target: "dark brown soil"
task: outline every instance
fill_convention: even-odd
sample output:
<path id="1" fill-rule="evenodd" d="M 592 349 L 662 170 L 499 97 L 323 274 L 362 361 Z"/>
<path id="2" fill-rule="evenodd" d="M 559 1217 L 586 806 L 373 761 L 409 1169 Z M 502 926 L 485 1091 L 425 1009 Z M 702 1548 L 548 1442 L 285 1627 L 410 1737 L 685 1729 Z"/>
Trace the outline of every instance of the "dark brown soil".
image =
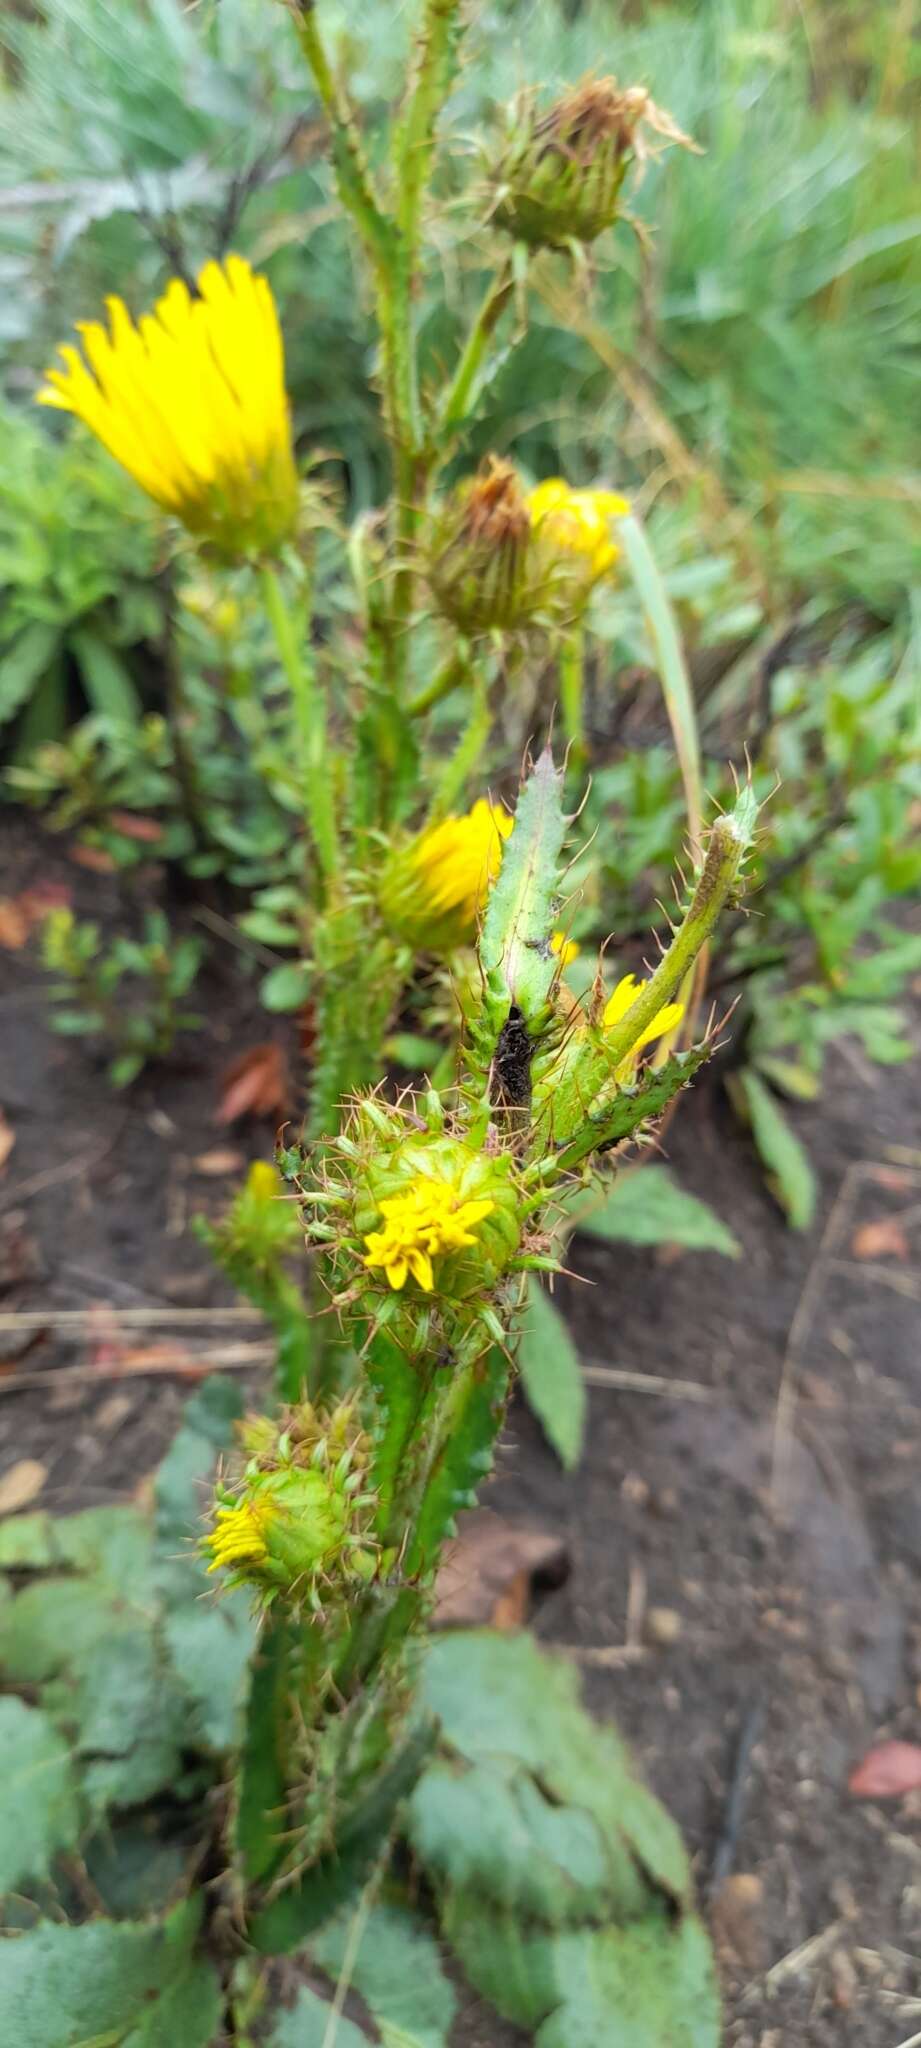
<path id="1" fill-rule="evenodd" d="M 593 1384 L 585 1460 L 575 1477 L 562 1473 L 523 1404 L 516 1403 L 488 1498 L 495 1508 L 566 1531 L 574 1564 L 568 1583 L 541 1604 L 538 1632 L 578 1660 L 590 1706 L 617 1719 L 688 1839 L 723 1961 L 728 2041 L 736 2048 L 893 2048 L 921 2036 L 921 1794 L 875 1803 L 848 1794 L 848 1775 L 875 1739 L 921 1740 L 921 1367 L 921 1064 L 881 1070 L 847 1047 L 830 1058 L 823 1102 L 795 1116 L 822 1179 L 819 1218 L 808 1236 L 786 1230 L 713 1074 L 684 1105 L 668 1136 L 667 1155 L 684 1185 L 712 1203 L 742 1241 L 742 1258 L 577 1244 L 576 1265 L 590 1287 L 565 1280 L 558 1293 L 587 1365 L 682 1381 L 680 1397 Z M 3 1310 L 99 1306 L 91 1338 L 0 1328 L 0 1473 L 27 1457 L 48 1468 L 41 1502 L 65 1508 L 126 1496 L 158 1462 L 190 1384 L 177 1372 L 144 1374 L 170 1343 L 194 1371 L 259 1340 L 254 1327 L 169 1322 L 169 1315 L 233 1301 L 188 1227 L 196 1209 L 222 1210 L 241 1165 L 203 1170 L 214 1150 L 270 1154 L 272 1130 L 252 1125 L 230 1138 L 213 1124 L 220 1069 L 249 1043 L 289 1031 L 259 1011 L 254 967 L 220 941 L 194 998 L 208 1022 L 172 1061 L 121 1097 L 84 1043 L 51 1035 L 34 948 L 0 955 L 1 1100 L 17 1140 L 0 1185 L 0 1284 Z M 21 821 L 5 826 L 7 892 L 56 875 L 77 890 L 77 909 L 104 919 L 116 910 L 116 881 L 83 873 Z M 464 2048 L 498 2048 L 519 2038 L 470 2004 L 455 2037 Z M 859 1227 L 894 1217 L 901 1227 L 869 1258 Z M 147 1308 L 153 1319 L 126 1336 L 106 1311 Z"/>

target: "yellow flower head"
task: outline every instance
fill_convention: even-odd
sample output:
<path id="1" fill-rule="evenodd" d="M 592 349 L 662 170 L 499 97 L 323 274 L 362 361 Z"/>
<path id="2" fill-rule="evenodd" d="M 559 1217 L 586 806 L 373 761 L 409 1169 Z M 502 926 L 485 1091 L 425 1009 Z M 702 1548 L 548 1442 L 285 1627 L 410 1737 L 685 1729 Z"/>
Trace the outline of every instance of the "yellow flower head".
<path id="1" fill-rule="evenodd" d="M 550 943 L 552 953 L 559 958 L 562 970 L 579 956 L 581 949 L 579 943 L 567 938 L 563 931 L 558 929 L 553 932 Z"/>
<path id="2" fill-rule="evenodd" d="M 382 1201 L 380 1207 L 384 1228 L 367 1234 L 365 1240 L 368 1250 L 363 1262 L 368 1269 L 382 1268 L 392 1289 L 401 1290 L 410 1275 L 427 1294 L 436 1287 L 432 1260 L 442 1254 L 464 1249 L 476 1243 L 475 1228 L 496 1206 L 490 1198 L 463 1200 L 453 1182 L 418 1176 L 405 1193 Z"/>
<path id="3" fill-rule="evenodd" d="M 528 494 L 527 502 L 533 534 L 554 554 L 575 559 L 576 564 L 587 571 L 591 582 L 601 577 L 619 557 L 620 550 L 611 537 L 611 521 L 630 512 L 629 501 L 617 493 L 600 490 L 572 490 L 562 478 L 546 479 Z"/>
<path id="4" fill-rule="evenodd" d="M 121 298 L 108 298 L 109 329 L 98 322 L 79 323 L 84 355 L 71 345 L 60 348 L 61 364 L 48 370 L 37 401 L 77 414 L 157 504 L 228 557 L 272 552 L 295 531 L 297 488 L 285 386 L 282 336 L 270 287 L 242 258 L 231 254 L 222 265 L 212 261 L 201 271 L 195 296 L 181 279 L 173 279 L 153 310 L 134 324 Z"/>
<path id="5" fill-rule="evenodd" d="M 265 1532 L 273 1511 L 272 1504 L 268 1499 L 260 1501 L 244 1500 L 233 1506 L 218 1505 L 214 1529 L 204 1538 L 203 1547 L 211 1552 L 212 1560 L 207 1569 L 210 1573 L 223 1567 L 245 1564 L 262 1565 L 269 1555 Z"/>
<path id="6" fill-rule="evenodd" d="M 449 817 L 425 830 L 391 857 L 384 874 L 380 898 L 385 917 L 394 930 L 416 947 L 435 952 L 445 951 L 469 942 L 475 937 L 478 917 L 501 866 L 503 842 L 513 830 L 513 820 L 502 809 L 480 798 L 466 815 Z"/>
<path id="7" fill-rule="evenodd" d="M 626 1058 L 617 1069 L 617 1079 L 629 1078 L 639 1051 L 648 1044 L 663 1036 L 679 1023 L 684 1014 L 684 1003 L 673 1001 L 663 1006 L 640 1034 Z M 637 982 L 633 974 L 627 974 L 616 985 L 604 1008 L 602 1020 L 603 1029 L 610 1030 L 625 1018 L 640 995 L 645 983 Z"/>

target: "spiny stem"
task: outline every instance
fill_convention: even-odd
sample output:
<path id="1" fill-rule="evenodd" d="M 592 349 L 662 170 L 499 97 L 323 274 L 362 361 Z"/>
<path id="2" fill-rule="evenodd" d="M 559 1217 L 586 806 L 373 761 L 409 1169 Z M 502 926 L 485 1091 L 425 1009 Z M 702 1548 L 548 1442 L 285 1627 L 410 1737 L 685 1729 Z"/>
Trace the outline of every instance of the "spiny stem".
<path id="1" fill-rule="evenodd" d="M 369 254 L 375 264 L 387 263 L 392 253 L 392 227 L 377 198 L 363 152 L 351 105 L 333 73 L 318 28 L 313 0 L 287 0 L 302 51 L 312 74 L 329 126 L 335 172 L 341 202 L 354 221 Z"/>
<path id="2" fill-rule="evenodd" d="M 710 934 L 735 881 L 750 842 L 756 807 L 751 791 L 744 790 L 733 813 L 715 822 L 688 910 L 658 966 L 620 1023 L 605 1035 L 605 1053 L 612 1070 L 627 1055 L 662 1007 L 670 1000 Z"/>

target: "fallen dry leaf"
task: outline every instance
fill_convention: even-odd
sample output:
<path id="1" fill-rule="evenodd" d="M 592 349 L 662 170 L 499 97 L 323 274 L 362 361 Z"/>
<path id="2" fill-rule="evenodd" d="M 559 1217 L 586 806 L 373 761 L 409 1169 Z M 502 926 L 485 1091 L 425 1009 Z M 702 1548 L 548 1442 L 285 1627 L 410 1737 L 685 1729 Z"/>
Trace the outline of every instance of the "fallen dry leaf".
<path id="1" fill-rule="evenodd" d="M 289 1082 L 284 1054 L 279 1044 L 272 1040 L 252 1046 L 224 1069 L 221 1079 L 221 1094 L 215 1117 L 217 1124 L 229 1124 L 246 1115 L 281 1115 L 287 1106 L 289 1095 Z"/>
<path id="2" fill-rule="evenodd" d="M 111 812 L 110 823 L 123 836 L 141 843 L 157 843 L 163 836 L 163 825 L 155 818 L 122 810 Z"/>
<path id="3" fill-rule="evenodd" d="M 851 1250 L 856 1259 L 873 1261 L 887 1257 L 894 1257 L 904 1261 L 909 1258 L 909 1245 L 904 1230 L 896 1216 L 888 1216 L 864 1223 L 854 1231 L 851 1241 Z"/>
<path id="4" fill-rule="evenodd" d="M 14 1464 L 0 1479 L 0 1514 L 9 1514 L 26 1506 L 39 1494 L 47 1477 L 47 1468 L 39 1460 L 25 1459 Z"/>
<path id="5" fill-rule="evenodd" d="M 50 911 L 70 905 L 71 892 L 65 884 L 38 882 L 14 897 L 0 898 L 0 945 L 9 950 L 20 950 L 36 927 Z"/>
<path id="6" fill-rule="evenodd" d="M 853 1797 L 882 1799 L 899 1797 L 921 1787 L 921 1746 L 898 1740 L 890 1740 L 869 1750 L 848 1780 L 848 1789 Z"/>
<path id="7" fill-rule="evenodd" d="M 762 1880 L 754 1873 L 737 1873 L 725 1879 L 713 1899 L 710 1911 L 713 1936 L 720 1958 L 727 1967 L 743 1971 L 749 1977 L 760 1973 L 766 1963 L 768 1945 L 764 1914 L 764 1890 Z"/>
<path id="8" fill-rule="evenodd" d="M 211 1177 L 220 1177 L 239 1171 L 245 1163 L 244 1154 L 236 1148 L 227 1146 L 214 1148 L 197 1155 L 191 1163 L 194 1173 Z"/>
<path id="9" fill-rule="evenodd" d="M 0 1171 L 2 1171 L 12 1151 L 16 1141 L 15 1133 L 4 1112 L 0 1108 Z"/>
<path id="10" fill-rule="evenodd" d="M 559 1586 L 568 1576 L 570 1558 L 558 1534 L 532 1524 L 512 1524 L 488 1509 L 477 1509 L 461 1518 L 458 1537 L 447 1546 L 436 1580 L 434 1626 L 470 1626 L 485 1623 L 507 1630 L 521 1626 L 528 1617 L 538 1585 Z"/>
<path id="11" fill-rule="evenodd" d="M 116 862 L 113 855 L 102 848 L 83 844 L 75 844 L 69 850 L 68 858 L 75 864 L 91 872 L 103 874 L 110 874 L 116 872 Z"/>
<path id="12" fill-rule="evenodd" d="M 868 1176 L 875 1184 L 887 1190 L 897 1192 L 910 1191 L 913 1185 L 912 1176 L 902 1168 L 880 1164 L 871 1166 Z"/>

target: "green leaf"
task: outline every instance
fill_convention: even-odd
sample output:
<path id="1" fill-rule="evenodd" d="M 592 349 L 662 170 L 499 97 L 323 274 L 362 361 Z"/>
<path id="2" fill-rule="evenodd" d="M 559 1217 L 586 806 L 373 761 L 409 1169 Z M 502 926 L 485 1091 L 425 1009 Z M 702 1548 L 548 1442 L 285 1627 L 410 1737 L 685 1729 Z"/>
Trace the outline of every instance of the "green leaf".
<path id="1" fill-rule="evenodd" d="M 206 1746 L 224 1751 L 238 1739 L 249 1664 L 257 1631 L 243 1588 L 217 1597 L 204 1560 L 195 1547 L 203 1526 L 203 1517 L 219 1452 L 231 1439 L 233 1424 L 243 1410 L 238 1387 L 218 1375 L 203 1386 L 186 1407 L 182 1425 L 158 1471 L 155 1486 L 156 1518 L 156 1585 L 165 1608 L 162 1632 L 174 1675 L 195 1706 L 195 1732 Z"/>
<path id="2" fill-rule="evenodd" d="M 693 692 L 671 603 L 645 530 L 634 513 L 618 522 L 617 530 L 643 609 L 681 771 L 691 841 L 699 840 L 703 798 L 699 736 Z"/>
<path id="3" fill-rule="evenodd" d="M 299 1010 L 309 998 L 313 977 L 310 963 L 303 961 L 282 963 L 264 976 L 260 985 L 260 997 L 267 1010 L 274 1012 L 287 1012 Z"/>
<path id="4" fill-rule="evenodd" d="M 405 1907 L 381 1904 L 374 1908 L 364 1922 L 350 1980 L 367 2005 L 376 2024 L 383 2048 L 445 2048 L 458 2001 L 442 1969 L 437 1943 L 422 1922 Z M 355 1922 L 355 1910 L 346 1910 L 310 1940 L 310 1957 L 336 1982 L 342 1972 Z"/>
<path id="5" fill-rule="evenodd" d="M 211 2048 L 221 2016 L 221 1990 L 214 1967 L 193 1957 L 202 1911 L 200 1898 L 184 1902 L 160 1922 L 135 1924 L 95 1920 L 79 1926 L 42 1924 L 0 1942 L 0 2038 L 18 2048 L 125 2048 Z"/>
<path id="6" fill-rule="evenodd" d="M 20 1887 L 26 1879 L 43 1879 L 56 1852 L 74 1846 L 80 1827 L 80 1808 L 69 1748 L 42 1711 L 11 1695 L 0 1699 L 0 1752 L 4 1758 L 0 1784 L 0 1895 Z"/>
<path id="7" fill-rule="evenodd" d="M 527 1309 L 520 1336 L 518 1359 L 523 1385 L 530 1405 L 567 1471 L 576 1467 L 582 1450 L 586 1405 L 586 1393 L 579 1356 L 563 1320 L 545 1287 L 533 1275 L 529 1275 Z"/>
<path id="8" fill-rule="evenodd" d="M 59 630 L 55 625 L 36 622 L 24 627 L 17 640 L 0 655 L 0 724 L 5 723 L 17 713 L 35 685 L 48 669 L 59 643 Z"/>
<path id="9" fill-rule="evenodd" d="M 506 1775 L 510 1759 L 524 1768 L 543 1791 L 548 1805 L 581 1807 L 603 1831 L 615 1889 L 624 1891 L 623 1852 L 645 1875 L 649 1885 L 678 1903 L 687 1898 L 690 1871 L 679 1833 L 669 1816 L 634 1774 L 628 1750 L 613 1726 L 595 1724 L 581 1706 L 577 1675 L 567 1661 L 541 1652 L 528 1634 L 505 1638 L 486 1630 L 452 1632 L 437 1639 L 426 1648 L 420 1676 L 420 1702 L 439 1718 L 444 1743 L 470 1764 L 499 1767 Z M 450 1836 L 445 1838 L 444 1876 L 452 1877 Z M 424 1778 L 410 1808 L 413 1821 L 426 1784 Z M 488 1866 L 484 1863 L 482 1880 L 488 1885 Z"/>
<path id="10" fill-rule="evenodd" d="M 408 1825 L 412 1846 L 436 1887 L 446 1931 L 472 1984 L 507 2018 L 532 2032 L 540 2048 L 719 2048 L 719 2013 L 712 1959 L 704 1930 L 689 1911 L 689 1868 L 678 1830 L 634 1772 L 626 1749 L 613 1728 L 592 1723 L 580 1705 L 576 1675 L 563 1660 L 542 1654 L 531 1639 L 476 1631 L 439 1638 L 424 1652 L 421 1698 L 442 1720 L 441 1752 L 422 1776 L 409 1804 Z"/>
<path id="11" fill-rule="evenodd" d="M 451 1901 L 446 1930 L 469 1978 L 503 2017 L 534 2032 L 535 2048 L 658 2048 L 719 2048 L 721 2037 L 719 2000 L 712 1957 L 705 1931 L 696 1916 L 684 1915 L 675 1923 L 662 1905 L 651 1908 L 642 1919 L 617 1928 L 562 1930 L 549 1935 L 508 1912 L 489 1910 L 477 1896 L 463 1893 Z"/>
<path id="12" fill-rule="evenodd" d="M 514 832 L 505 843 L 501 871 L 488 899 L 479 954 L 487 976 L 499 972 L 512 1001 L 520 1007 L 527 1024 L 542 1011 L 559 964 L 550 947 L 558 902 L 560 859 L 566 825 L 561 803 L 562 775 L 555 767 L 550 749 L 545 749 L 521 790 L 516 808 Z"/>
<path id="13" fill-rule="evenodd" d="M 813 1219 L 817 1198 L 817 1182 L 807 1154 L 769 1089 L 752 1068 L 744 1068 L 736 1078 L 751 1127 L 755 1144 L 766 1170 L 768 1184 L 795 1229 L 808 1229 Z"/>
<path id="14" fill-rule="evenodd" d="M 89 628 L 71 629 L 69 636 L 69 645 L 79 665 L 87 695 L 94 712 L 128 725 L 137 725 L 140 719 L 141 707 L 128 667 L 123 657 L 98 634 Z"/>
<path id="15" fill-rule="evenodd" d="M 592 1193 L 574 1206 L 575 1225 L 579 1231 L 604 1240 L 642 1245 L 674 1243 L 696 1250 L 710 1250 L 738 1258 L 741 1248 L 734 1234 L 706 1203 L 682 1189 L 664 1165 L 649 1165 L 620 1176 L 611 1185 L 597 1208 Z"/>
<path id="16" fill-rule="evenodd" d="M 302 1986 L 298 1992 L 294 2005 L 278 2017 L 270 2032 L 265 2038 L 266 2048 L 328 2048 L 331 2004 L 308 1987 Z M 369 2048 L 370 2037 L 347 2017 L 338 2016 L 334 2037 L 334 2048 Z"/>

